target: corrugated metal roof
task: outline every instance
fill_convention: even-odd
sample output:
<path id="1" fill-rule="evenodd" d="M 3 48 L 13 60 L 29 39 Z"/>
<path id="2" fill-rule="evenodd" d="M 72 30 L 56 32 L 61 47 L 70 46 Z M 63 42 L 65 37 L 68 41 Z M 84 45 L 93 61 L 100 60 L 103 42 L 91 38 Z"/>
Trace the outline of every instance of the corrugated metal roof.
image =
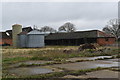
<path id="1" fill-rule="evenodd" d="M 108 34 L 104 32 L 100 31 L 98 31 L 98 37 L 116 37 L 111 34 Z"/>
<path id="2" fill-rule="evenodd" d="M 23 31 L 29 32 L 33 30 L 31 27 L 23 27 L 22 30 Z M 6 32 L 11 33 L 12 33 L 12 30 L 6 30 Z"/>
<path id="3" fill-rule="evenodd" d="M 25 32 L 29 32 L 33 30 L 31 27 L 25 27 L 21 29 L 23 30 L 21 31 Z M 7 31 L 12 39 L 12 30 L 6 30 L 6 33 Z"/>
<path id="4" fill-rule="evenodd" d="M 72 39 L 85 38 L 91 38 L 104 37 L 112 37 L 114 36 L 109 36 L 108 35 L 108 34 L 105 33 L 100 31 L 99 30 L 91 30 L 89 31 L 79 31 L 75 32 L 63 33 L 56 33 L 50 34 L 44 38 L 47 40 L 51 40 L 60 39 Z M 104 35 L 106 35 L 108 36 L 104 36 L 100 36 L 99 34 L 101 32 L 102 33 L 104 33 Z M 98 31 L 100 32 L 98 34 Z"/>
<path id="5" fill-rule="evenodd" d="M 97 30 L 92 30 L 94 31 L 79 31 L 75 32 L 63 33 L 64 32 L 60 33 L 56 33 L 50 34 L 48 36 L 47 35 L 45 39 L 47 40 L 60 39 L 72 39 L 83 38 L 87 37 L 85 38 L 92 38 L 90 37 L 94 38 L 97 37 Z"/>
<path id="6" fill-rule="evenodd" d="M 30 32 L 26 34 L 39 34 L 43 35 L 44 33 L 37 30 L 33 30 Z"/>
<path id="7" fill-rule="evenodd" d="M 0 39 L 12 39 L 12 37 L 7 35 L 6 32 L 0 32 Z"/>
<path id="8" fill-rule="evenodd" d="M 17 35 L 24 35 L 28 33 L 29 32 L 23 31 Z"/>

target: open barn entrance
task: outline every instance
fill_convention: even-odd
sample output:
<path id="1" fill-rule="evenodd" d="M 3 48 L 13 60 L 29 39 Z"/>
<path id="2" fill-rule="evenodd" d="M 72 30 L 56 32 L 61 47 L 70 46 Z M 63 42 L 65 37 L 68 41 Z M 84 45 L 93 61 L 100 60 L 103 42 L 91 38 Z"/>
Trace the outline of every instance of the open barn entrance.
<path id="1" fill-rule="evenodd" d="M 80 44 L 91 43 L 96 43 L 97 42 L 96 38 L 85 38 L 87 39 L 83 38 L 79 38 L 81 39 L 65 39 L 51 40 L 45 40 L 45 45 L 59 45 L 72 46 L 76 46 L 74 45 L 79 46 Z"/>

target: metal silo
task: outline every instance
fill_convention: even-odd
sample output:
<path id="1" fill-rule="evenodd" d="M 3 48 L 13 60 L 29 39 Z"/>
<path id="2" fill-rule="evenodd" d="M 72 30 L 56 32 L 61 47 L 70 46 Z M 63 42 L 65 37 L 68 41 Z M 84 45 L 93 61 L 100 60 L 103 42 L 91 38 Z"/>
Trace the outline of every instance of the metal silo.
<path id="1" fill-rule="evenodd" d="M 17 33 L 18 35 L 21 31 L 22 33 L 22 25 L 18 24 L 14 24 L 12 27 L 12 37 L 13 43 L 13 47 L 17 47 L 18 42 L 18 38 Z"/>
<path id="2" fill-rule="evenodd" d="M 27 34 L 26 36 L 27 32 L 20 32 L 22 33 L 18 34 L 18 47 L 23 48 L 25 48 L 27 44 Z"/>
<path id="3" fill-rule="evenodd" d="M 27 47 L 35 47 L 33 48 L 38 47 L 44 47 L 45 43 L 44 42 L 44 33 L 41 33 L 41 32 L 37 30 L 34 30 L 30 32 L 27 34 Z"/>

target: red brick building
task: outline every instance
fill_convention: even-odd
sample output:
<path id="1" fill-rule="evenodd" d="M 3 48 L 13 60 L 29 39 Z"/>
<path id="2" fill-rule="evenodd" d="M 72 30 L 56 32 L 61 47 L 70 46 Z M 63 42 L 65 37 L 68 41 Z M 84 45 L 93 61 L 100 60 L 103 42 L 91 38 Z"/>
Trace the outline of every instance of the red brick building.
<path id="1" fill-rule="evenodd" d="M 100 45 L 105 45 L 114 44 L 116 40 L 116 38 L 111 35 L 105 33 L 101 31 L 97 31 L 98 33 L 97 43 Z"/>
<path id="2" fill-rule="evenodd" d="M 8 33 L 5 32 L 0 32 L 0 45 L 12 45 L 12 36 L 6 34 Z"/>

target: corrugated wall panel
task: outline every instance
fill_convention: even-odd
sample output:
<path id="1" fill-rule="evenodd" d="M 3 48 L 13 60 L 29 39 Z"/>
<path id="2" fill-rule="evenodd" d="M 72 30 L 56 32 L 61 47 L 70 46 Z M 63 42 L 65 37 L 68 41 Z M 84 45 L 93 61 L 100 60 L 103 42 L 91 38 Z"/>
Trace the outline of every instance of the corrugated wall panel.
<path id="1" fill-rule="evenodd" d="M 18 40 L 18 46 L 21 47 L 26 47 L 26 43 L 27 39 L 26 41 L 27 37 L 26 35 L 19 35 L 18 38 L 19 42 Z"/>
<path id="2" fill-rule="evenodd" d="M 27 43 L 27 47 L 44 47 L 44 35 L 38 35 L 40 34 L 36 35 L 38 34 L 34 35 L 36 34 L 32 34 L 28 35 L 28 36 L 27 40 L 28 38 Z"/>

